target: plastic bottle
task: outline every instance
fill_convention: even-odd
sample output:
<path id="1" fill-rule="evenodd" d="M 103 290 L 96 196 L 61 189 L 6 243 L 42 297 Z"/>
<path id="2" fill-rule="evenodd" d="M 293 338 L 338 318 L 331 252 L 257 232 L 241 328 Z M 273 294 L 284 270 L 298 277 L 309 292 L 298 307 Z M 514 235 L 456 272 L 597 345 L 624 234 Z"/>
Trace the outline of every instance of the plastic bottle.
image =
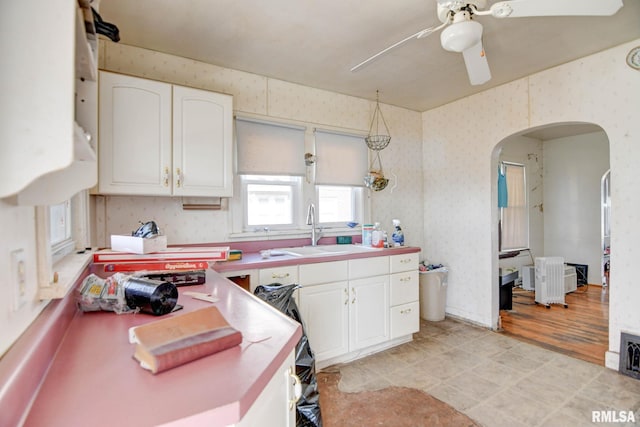
<path id="1" fill-rule="evenodd" d="M 371 244 L 372 247 L 380 248 L 384 247 L 383 234 L 381 230 L 380 229 L 380 224 L 381 223 L 377 222 L 374 224 L 374 228 L 372 233 Z"/>
<path id="2" fill-rule="evenodd" d="M 397 247 L 402 246 L 404 246 L 404 235 L 402 230 L 400 226 L 400 220 L 396 219 L 391 220 L 395 229 L 392 235 L 393 246 Z"/>

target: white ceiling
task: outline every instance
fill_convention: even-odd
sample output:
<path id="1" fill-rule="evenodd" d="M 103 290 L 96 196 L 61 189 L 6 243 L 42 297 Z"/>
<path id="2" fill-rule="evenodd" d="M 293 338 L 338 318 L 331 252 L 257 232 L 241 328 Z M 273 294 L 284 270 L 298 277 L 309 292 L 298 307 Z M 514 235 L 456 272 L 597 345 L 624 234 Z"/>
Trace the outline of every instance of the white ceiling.
<path id="1" fill-rule="evenodd" d="M 436 14 L 436 0 L 180 0 L 100 0 L 99 11 L 104 21 L 115 24 L 120 29 L 121 43 L 141 47 L 308 86 L 374 100 L 378 89 L 381 102 L 419 111 L 423 111 L 554 66 L 579 58 L 640 37 L 640 0 L 624 0 L 625 6 L 612 17 L 546 17 L 499 19 L 488 16 L 476 16 L 484 28 L 483 42 L 493 77 L 487 84 L 470 86 L 461 54 L 446 52 L 441 48 L 439 32 L 423 39 L 408 42 L 355 73 L 349 72 L 352 67 L 386 47 L 422 29 L 439 24 Z M 578 8 L 582 0 L 574 0 Z"/>

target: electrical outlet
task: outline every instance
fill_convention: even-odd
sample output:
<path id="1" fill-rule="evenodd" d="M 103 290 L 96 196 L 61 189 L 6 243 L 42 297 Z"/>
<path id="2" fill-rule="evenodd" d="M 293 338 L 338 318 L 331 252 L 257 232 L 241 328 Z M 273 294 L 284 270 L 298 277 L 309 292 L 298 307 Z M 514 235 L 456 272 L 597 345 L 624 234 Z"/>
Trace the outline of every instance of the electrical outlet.
<path id="1" fill-rule="evenodd" d="M 11 252 L 11 261 L 10 265 L 11 271 L 11 279 L 12 291 L 14 295 L 13 302 L 13 308 L 15 312 L 19 310 L 27 303 L 26 264 L 25 253 L 24 249 L 18 249 Z"/>

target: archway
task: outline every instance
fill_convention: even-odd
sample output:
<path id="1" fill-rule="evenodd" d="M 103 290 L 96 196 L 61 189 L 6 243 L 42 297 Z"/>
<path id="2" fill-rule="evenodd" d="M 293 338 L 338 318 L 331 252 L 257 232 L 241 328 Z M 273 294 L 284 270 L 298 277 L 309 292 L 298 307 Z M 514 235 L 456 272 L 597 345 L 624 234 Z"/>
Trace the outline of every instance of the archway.
<path id="1" fill-rule="evenodd" d="M 602 318 L 596 319 L 599 331 L 591 333 L 578 323 L 572 323 L 586 308 L 580 306 L 584 298 L 597 299 L 600 295 L 598 287 L 589 289 L 589 285 L 601 285 L 601 266 L 602 256 L 600 179 L 609 168 L 609 140 L 603 129 L 598 125 L 587 123 L 555 123 L 532 129 L 523 130 L 500 141 L 493 150 L 491 166 L 496 177 L 492 185 L 492 246 L 495 271 L 504 273 L 518 271 L 521 280 L 524 272 L 528 274 L 533 271 L 527 265 L 533 264 L 535 257 L 562 256 L 566 263 L 578 265 L 566 269 L 581 274 L 587 285 L 567 294 L 567 301 L 571 300 L 576 306 L 565 313 L 551 313 L 524 305 L 534 305 L 533 283 L 516 283 L 514 295 L 505 296 L 505 288 L 494 294 L 492 311 L 507 333 L 537 329 L 537 339 L 547 348 L 557 347 L 558 351 L 604 365 L 604 354 L 608 347 L 608 299 L 600 309 Z M 497 173 L 500 162 L 505 160 L 520 165 L 527 171 L 526 178 L 529 236 L 526 248 L 509 252 L 500 251 L 500 233 L 499 222 L 501 210 L 497 206 Z M 579 337 L 585 342 L 571 351 L 564 351 L 558 342 L 547 341 L 544 335 L 544 325 L 553 316 L 555 322 L 564 322 L 567 328 L 565 343 L 569 341 L 571 336 L 585 334 L 590 338 Z M 596 360 L 581 357 L 581 353 L 598 353 Z M 580 294 L 587 295 L 579 301 L 573 298 Z M 535 319 L 531 316 L 543 316 Z M 572 276 L 567 276 L 569 283 Z"/>

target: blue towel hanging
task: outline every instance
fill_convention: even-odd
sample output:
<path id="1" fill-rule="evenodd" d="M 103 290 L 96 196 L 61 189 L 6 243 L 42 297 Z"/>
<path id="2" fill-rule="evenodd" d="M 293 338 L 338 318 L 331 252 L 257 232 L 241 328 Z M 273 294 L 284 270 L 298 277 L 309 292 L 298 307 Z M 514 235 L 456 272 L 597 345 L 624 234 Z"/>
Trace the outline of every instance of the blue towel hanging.
<path id="1" fill-rule="evenodd" d="M 502 161 L 498 167 L 498 208 L 506 208 L 508 205 L 508 194 L 506 178 L 506 172 L 504 164 L 503 165 Z"/>

